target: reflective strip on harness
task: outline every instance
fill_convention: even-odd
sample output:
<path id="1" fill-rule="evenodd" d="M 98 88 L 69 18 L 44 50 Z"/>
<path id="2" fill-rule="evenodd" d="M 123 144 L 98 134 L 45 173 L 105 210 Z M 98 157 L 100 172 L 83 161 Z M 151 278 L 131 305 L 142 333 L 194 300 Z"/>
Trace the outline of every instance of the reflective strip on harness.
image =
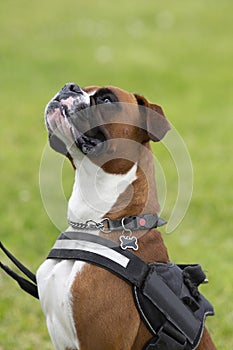
<path id="1" fill-rule="evenodd" d="M 120 265 L 125 268 L 126 268 L 130 260 L 130 259 L 108 247 L 93 242 L 81 240 L 57 240 L 55 244 L 52 249 L 56 250 L 57 249 L 79 250 L 88 252 L 93 253 L 106 258 Z"/>
<path id="2" fill-rule="evenodd" d="M 127 283 L 141 287 L 142 282 L 145 280 L 149 270 L 149 266 L 142 260 L 134 254 L 127 250 L 123 252 L 119 245 L 114 242 L 99 236 L 82 232 L 64 232 L 59 238 L 50 252 L 47 258 L 50 259 L 72 259 L 79 260 L 91 263 L 106 269 L 110 271 L 126 281 Z M 76 249 L 72 241 L 76 240 L 77 244 Z M 87 250 L 90 242 L 91 250 Z M 80 248 L 85 246 L 85 250 Z M 114 257 L 114 260 L 111 258 Z"/>

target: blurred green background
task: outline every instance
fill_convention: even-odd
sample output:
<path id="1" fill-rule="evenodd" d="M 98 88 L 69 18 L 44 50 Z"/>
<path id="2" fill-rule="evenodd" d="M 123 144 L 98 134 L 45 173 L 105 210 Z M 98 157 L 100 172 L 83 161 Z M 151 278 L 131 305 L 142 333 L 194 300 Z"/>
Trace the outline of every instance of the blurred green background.
<path id="1" fill-rule="evenodd" d="M 208 319 L 207 325 L 219 349 L 228 350 L 233 348 L 233 304 L 232 300 L 233 272 L 232 179 L 233 175 L 232 154 L 233 41 L 232 1 L 222 0 L 193 1 L 149 0 L 119 1 L 35 0 L 0 0 L 0 98 L 1 105 L 0 150 L 1 163 L 0 180 L 0 235 L 3 242 L 18 258 L 35 271 L 46 256 L 59 232 L 47 215 L 41 199 L 38 179 L 41 156 L 47 139 L 43 118 L 44 107 L 50 98 L 68 81 L 75 81 L 81 86 L 94 84 L 103 85 L 112 84 L 144 95 L 152 101 L 162 105 L 168 117 L 184 139 L 191 156 L 194 174 L 194 184 L 192 200 L 186 216 L 179 227 L 170 236 L 162 230 L 172 260 L 178 262 L 200 262 L 208 272 L 209 284 L 201 289 L 215 306 L 216 316 Z M 52 349 L 44 318 L 38 302 L 19 290 L 18 286 L 4 274 L 0 272 L 0 350 L 11 350 Z M 164 168 L 168 189 L 168 204 L 165 210 L 168 216 L 176 197 L 177 180 L 171 168 L 171 160 L 160 144 L 155 149 Z M 69 165 L 64 164 L 64 186 L 68 195 L 72 185 L 72 171 Z M 7 261 L 1 253 L 1 261 Z"/>

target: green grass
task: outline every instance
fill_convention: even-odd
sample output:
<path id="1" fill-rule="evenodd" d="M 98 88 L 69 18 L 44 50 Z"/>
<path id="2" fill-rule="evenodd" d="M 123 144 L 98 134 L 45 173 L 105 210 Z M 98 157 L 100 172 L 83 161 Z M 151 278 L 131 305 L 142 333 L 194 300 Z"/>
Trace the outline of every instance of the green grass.
<path id="1" fill-rule="evenodd" d="M 74 81 L 81 85 L 100 84 L 112 84 L 144 95 L 152 101 L 162 105 L 168 117 L 184 139 L 190 153 L 194 174 L 194 186 L 192 200 L 186 216 L 176 231 L 169 235 L 162 231 L 172 259 L 177 262 L 200 262 L 208 272 L 210 284 L 201 289 L 215 306 L 216 316 L 208 320 L 207 324 L 219 349 L 228 350 L 233 348 L 232 326 L 233 318 L 232 288 L 233 284 L 232 191 L 233 168 L 232 163 L 232 145 L 233 109 L 232 105 L 233 57 L 232 35 L 233 29 L 232 15 L 233 5 L 231 1 L 170 1 L 121 1 L 113 2 L 105 0 L 88 2 L 72 0 L 63 1 L 26 1 L 2 0 L 0 15 L 1 38 L 0 43 L 1 125 L 0 132 L 1 146 L 0 197 L 1 239 L 16 256 L 35 271 L 45 257 L 58 234 L 58 230 L 50 221 L 42 204 L 38 181 L 40 161 L 46 141 L 43 114 L 46 103 L 65 82 Z M 20 291 L 13 282 L 1 272 L 0 283 L 0 350 L 11 350 L 52 349 L 39 303 Z M 154 149 L 165 171 L 168 190 L 164 213 L 168 216 L 176 197 L 177 177 L 171 169 L 171 158 L 160 144 Z M 71 187 L 72 177 L 67 165 L 64 170 L 68 177 L 65 181 L 67 189 Z"/>

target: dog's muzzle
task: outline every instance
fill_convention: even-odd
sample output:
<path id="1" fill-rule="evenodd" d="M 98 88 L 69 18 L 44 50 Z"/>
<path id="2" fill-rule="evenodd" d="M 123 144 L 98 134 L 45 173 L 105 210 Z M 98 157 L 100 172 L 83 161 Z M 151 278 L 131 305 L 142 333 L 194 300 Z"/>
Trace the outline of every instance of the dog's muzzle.
<path id="1" fill-rule="evenodd" d="M 83 154 L 93 157 L 99 156 L 105 152 L 106 148 L 106 137 L 103 128 L 99 125 L 93 127 L 93 121 L 94 117 L 92 108 L 93 102 L 90 96 L 77 85 L 73 83 L 67 83 L 61 90 L 49 103 L 46 108 L 45 115 L 47 128 L 49 133 L 50 138 L 55 131 L 56 130 L 52 130 L 49 124 L 48 119 L 59 110 L 60 114 L 69 124 L 70 131 L 73 137 L 73 141 Z"/>

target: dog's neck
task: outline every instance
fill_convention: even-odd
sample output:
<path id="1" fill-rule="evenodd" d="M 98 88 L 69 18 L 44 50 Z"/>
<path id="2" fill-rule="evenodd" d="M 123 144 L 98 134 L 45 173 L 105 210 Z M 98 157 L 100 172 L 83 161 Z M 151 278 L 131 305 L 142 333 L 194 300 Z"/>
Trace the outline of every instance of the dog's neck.
<path id="1" fill-rule="evenodd" d="M 88 220 L 93 220 L 97 222 L 101 221 L 102 218 L 106 217 L 106 214 L 110 212 L 112 207 L 117 201 L 120 194 L 124 192 L 129 184 L 133 183 L 136 179 L 137 166 L 135 163 L 133 166 L 126 174 L 120 175 L 115 175 L 107 173 L 101 168 L 97 166 L 86 157 L 84 157 L 81 166 L 77 167 L 75 174 L 75 182 L 73 188 L 72 194 L 69 201 L 68 210 L 68 217 L 71 221 L 84 222 Z"/>
<path id="2" fill-rule="evenodd" d="M 107 217 L 113 220 L 133 215 L 138 215 L 146 213 L 159 213 L 159 206 L 155 181 L 155 177 L 153 156 L 148 143 L 142 149 L 138 157 L 137 162 L 133 164 L 125 174 L 113 174 L 107 172 L 95 164 L 87 157 L 74 161 L 76 169 L 75 172 L 75 180 L 71 197 L 70 198 L 68 208 L 68 217 L 71 221 L 78 222 L 84 222 L 88 220 L 100 221 L 103 218 Z"/>
<path id="3" fill-rule="evenodd" d="M 126 174 L 109 174 L 99 167 L 86 157 L 76 162 L 75 181 L 68 208 L 68 217 L 71 221 L 78 222 L 84 222 L 91 219 L 98 222 L 107 217 L 113 220 L 125 217 L 143 214 L 154 213 L 159 213 L 159 205 L 157 195 L 153 157 L 149 144 L 147 144 L 145 150 L 138 158 L 138 162 L 132 165 Z M 168 255 L 161 235 L 159 231 L 153 229 L 148 231 L 144 235 L 144 231 L 134 231 L 133 235 L 139 239 L 139 251 L 136 253 L 147 262 L 159 261 L 164 262 L 168 261 Z M 119 242 L 119 237 L 123 232 L 103 234 L 97 231 L 95 233 Z"/>
<path id="4" fill-rule="evenodd" d="M 153 154 L 150 147 L 148 142 L 144 147 L 140 148 L 140 153 L 138 158 L 137 167 L 136 178 L 134 182 L 130 184 L 126 190 L 118 197 L 118 201 L 114 205 L 111 210 L 108 214 L 111 219 L 116 219 L 121 218 L 127 216 L 131 216 L 143 214 L 156 213 L 158 214 L 160 210 L 157 193 L 155 178 L 155 174 Z"/>

